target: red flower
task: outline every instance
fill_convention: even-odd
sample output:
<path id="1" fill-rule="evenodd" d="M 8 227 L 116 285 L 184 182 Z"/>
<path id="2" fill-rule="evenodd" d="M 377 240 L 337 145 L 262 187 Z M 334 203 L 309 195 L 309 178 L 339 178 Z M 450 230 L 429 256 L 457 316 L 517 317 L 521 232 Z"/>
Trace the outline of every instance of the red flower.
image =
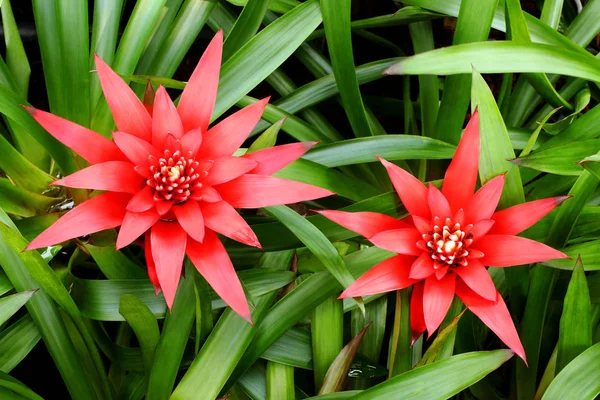
<path id="1" fill-rule="evenodd" d="M 441 192 L 433 185 L 426 186 L 412 175 L 397 166 L 382 159 L 394 186 L 410 216 L 402 220 L 371 212 L 320 211 L 322 215 L 343 226 L 364 236 L 378 247 L 399 254 L 375 266 L 344 291 L 340 298 L 363 296 L 405 288 L 414 285 L 411 301 L 411 324 L 414 340 L 425 330 L 431 335 L 440 325 L 449 308 L 455 293 L 508 347 L 525 360 L 524 350 L 505 304 L 487 271 L 485 266 L 506 267 L 531 263 L 568 256 L 543 244 L 516 235 L 534 224 L 567 198 L 559 197 L 534 201 L 495 212 L 504 184 L 504 175 L 496 176 L 475 193 L 479 159 L 479 125 L 477 111 L 470 120 L 446 174 Z"/>
<path id="2" fill-rule="evenodd" d="M 158 88 L 151 114 L 124 81 L 97 56 L 96 65 L 104 93 L 119 131 L 113 133 L 114 142 L 88 129 L 48 113 L 28 108 L 34 118 L 56 138 L 89 162 L 91 166 L 57 181 L 55 185 L 106 191 L 74 208 L 30 243 L 27 249 L 41 248 L 80 236 L 120 226 L 117 241 L 118 249 L 126 246 L 145 233 L 145 249 L 149 276 L 157 291 L 162 290 L 168 307 L 172 308 L 185 253 L 224 301 L 240 315 L 250 321 L 250 311 L 239 279 L 217 233 L 251 246 L 260 247 L 257 236 L 234 208 L 255 208 L 309 200 L 331 195 L 329 191 L 314 186 L 269 176 L 305 154 L 315 143 L 297 143 L 269 148 L 240 157 L 232 157 L 260 119 L 268 99 L 261 100 L 237 112 L 208 130 L 217 92 L 222 50 L 222 32 L 218 31 L 192 75 L 176 108 L 163 86 Z"/>

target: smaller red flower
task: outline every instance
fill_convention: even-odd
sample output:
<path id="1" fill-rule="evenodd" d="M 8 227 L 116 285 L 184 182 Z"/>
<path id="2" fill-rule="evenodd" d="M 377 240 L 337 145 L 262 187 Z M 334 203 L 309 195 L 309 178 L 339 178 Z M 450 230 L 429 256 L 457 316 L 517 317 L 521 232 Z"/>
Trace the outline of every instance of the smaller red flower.
<path id="1" fill-rule="evenodd" d="M 72 149 L 92 165 L 53 183 L 61 186 L 107 191 L 74 208 L 31 242 L 27 250 L 45 247 L 77 237 L 120 226 L 116 246 L 119 250 L 143 235 L 149 276 L 157 292 L 163 291 L 168 308 L 172 308 L 185 254 L 222 299 L 239 315 L 250 321 L 250 311 L 241 285 L 226 251 L 217 233 L 242 243 L 260 248 L 258 237 L 234 208 L 256 208 L 315 199 L 334 194 L 326 189 L 270 176 L 301 156 L 316 143 L 296 143 L 269 148 L 240 157 L 233 157 L 260 119 L 269 99 L 263 99 L 235 113 L 209 129 L 209 125 L 217 93 L 222 51 L 222 32 L 218 31 L 192 74 L 176 108 L 162 85 L 157 91 L 153 106 L 143 104 L 125 82 L 97 56 L 96 64 L 103 91 L 119 131 L 113 133 L 114 142 L 86 128 L 46 112 L 28 108 L 35 119 L 58 140 Z"/>
<path id="2" fill-rule="evenodd" d="M 412 175 L 392 163 L 380 159 L 387 170 L 393 184 L 410 216 L 402 220 L 378 213 L 364 212 L 319 211 L 322 215 L 347 228 L 362 235 L 378 247 L 398 254 L 375 266 L 345 290 L 339 298 L 363 296 L 406 288 L 413 285 L 410 312 L 411 325 L 415 341 L 426 329 L 430 336 L 440 325 L 450 306 L 455 294 L 509 347 L 525 361 L 525 353 L 503 298 L 496 289 L 485 266 L 506 267 L 568 257 L 566 255 L 545 245 L 516 235 L 534 224 L 568 197 L 559 197 L 533 201 L 495 212 L 502 192 L 505 176 L 501 175 L 491 179 L 474 194 L 477 178 L 480 148 L 478 115 L 475 111 L 457 148 L 455 155 L 446 173 L 442 191 L 431 185 L 427 187 Z"/>

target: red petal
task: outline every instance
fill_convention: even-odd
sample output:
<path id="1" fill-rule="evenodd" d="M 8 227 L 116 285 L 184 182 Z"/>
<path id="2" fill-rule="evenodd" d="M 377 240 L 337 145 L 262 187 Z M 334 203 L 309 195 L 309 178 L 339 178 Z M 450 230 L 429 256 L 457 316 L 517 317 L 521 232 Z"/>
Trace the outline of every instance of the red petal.
<path id="1" fill-rule="evenodd" d="M 453 271 L 476 293 L 480 296 L 495 303 L 497 291 L 494 285 L 493 281 L 484 265 L 475 259 L 468 259 L 468 266 L 454 268 Z"/>
<path id="2" fill-rule="evenodd" d="M 411 216 L 416 229 L 422 234 L 424 234 L 428 233 L 432 231 L 431 221 L 427 219 L 421 217 L 415 216 Z"/>
<path id="3" fill-rule="evenodd" d="M 217 202 L 222 200 L 222 198 L 218 191 L 213 187 L 211 186 L 205 186 L 202 188 L 201 197 L 202 201 L 205 202 L 212 203 Z"/>
<path id="4" fill-rule="evenodd" d="M 133 212 L 143 212 L 148 210 L 155 205 L 154 195 L 151 188 L 147 186 L 135 194 L 131 199 L 127 205 L 127 210 Z"/>
<path id="5" fill-rule="evenodd" d="M 474 112 L 467 126 L 459 143 L 454 156 L 446 172 L 443 185 L 442 192 L 448 200 L 453 211 L 456 211 L 461 208 L 465 208 L 474 192 L 477 179 L 480 148 L 479 125 L 478 111 Z"/>
<path id="6" fill-rule="evenodd" d="M 238 111 L 213 127 L 204 136 L 202 145 L 198 153 L 198 158 L 215 159 L 224 156 L 229 156 L 239 149 L 259 120 L 268 102 L 269 98 L 265 98 L 250 105 Z"/>
<path id="7" fill-rule="evenodd" d="M 423 308 L 423 302 L 424 282 L 421 282 L 414 284 L 411 297 L 410 308 L 410 320 L 412 335 L 412 342 L 413 344 L 426 329 Z"/>
<path id="8" fill-rule="evenodd" d="M 77 124 L 49 113 L 30 107 L 24 106 L 38 123 L 59 141 L 73 150 L 79 155 L 91 164 L 95 164 L 115 160 L 126 161 L 127 159 L 113 141 L 97 133 Z M 93 146 L 89 145 L 93 142 Z"/>
<path id="9" fill-rule="evenodd" d="M 236 179 L 220 185 L 216 188 L 225 201 L 235 208 L 257 208 L 277 205 L 294 203 L 326 197 L 334 194 L 333 192 L 311 185 L 265 175 L 246 174 Z"/>
<path id="10" fill-rule="evenodd" d="M 443 222 L 447 218 L 451 217 L 452 213 L 448 201 L 440 191 L 433 185 L 429 184 L 427 195 L 427 200 L 431 214 L 432 216 L 441 218 Z"/>
<path id="11" fill-rule="evenodd" d="M 201 242 L 203 241 L 205 233 L 204 220 L 199 204 L 193 200 L 189 200 L 181 205 L 177 205 L 173 207 L 173 211 L 181 227 L 187 232 L 190 237 L 196 241 Z"/>
<path id="12" fill-rule="evenodd" d="M 513 351 L 526 362 L 525 353 L 517 332 L 507 308 L 501 295 L 498 293 L 495 302 L 486 300 L 482 298 L 467 287 L 465 283 L 458 279 L 456 286 L 456 293 L 466 306 L 486 325 Z"/>
<path id="13" fill-rule="evenodd" d="M 494 225 L 495 221 L 490 219 L 486 219 L 478 221 L 474 224 L 472 229 L 471 232 L 473 236 L 472 238 L 474 242 L 475 241 L 476 241 L 485 235 L 491 230 Z"/>
<path id="14" fill-rule="evenodd" d="M 196 155 L 196 154 L 202 143 L 203 134 L 201 130 L 197 129 L 192 129 L 183 135 L 181 142 L 182 152 L 186 157 L 190 152 L 193 159 Z"/>
<path id="15" fill-rule="evenodd" d="M 95 54 L 95 62 L 102 88 L 117 127 L 120 131 L 129 133 L 149 142 L 151 138 L 152 119 L 143 104 L 126 83 L 99 57 Z"/>
<path id="16" fill-rule="evenodd" d="M 156 93 L 152 122 L 152 145 L 159 149 L 164 149 L 167 136 L 169 134 L 173 135 L 175 139 L 181 139 L 184 132 L 181 120 L 177 111 L 165 88 L 161 84 Z"/>
<path id="17" fill-rule="evenodd" d="M 164 215 L 171 210 L 173 203 L 174 202 L 168 201 L 158 201 L 154 203 L 157 211 L 161 216 Z"/>
<path id="18" fill-rule="evenodd" d="M 121 132 L 113 132 L 113 138 L 120 149 L 134 165 L 149 168 L 149 155 L 159 159 L 162 155 L 156 148 L 149 143 L 135 136 Z"/>
<path id="19" fill-rule="evenodd" d="M 408 287 L 417 281 L 408 277 L 411 265 L 414 261 L 414 257 L 402 255 L 397 255 L 377 264 L 359 278 L 342 293 L 338 298 L 346 298 L 370 295 L 397 290 Z"/>
<path id="20" fill-rule="evenodd" d="M 252 323 L 249 309 L 243 289 L 227 253 L 225 249 L 214 232 L 207 229 L 204 242 L 200 243 L 192 240 L 188 241 L 186 253 L 199 272 L 208 282 L 218 295 L 237 313 L 243 318 Z"/>
<path id="21" fill-rule="evenodd" d="M 473 196 L 466 207 L 464 209 L 466 223 L 470 223 L 473 224 L 483 219 L 490 219 L 497 206 L 502 193 L 505 179 L 505 175 L 499 175 L 489 181 L 478 190 Z"/>
<path id="22" fill-rule="evenodd" d="M 204 218 L 206 226 L 210 229 L 232 239 L 247 245 L 262 248 L 253 230 L 231 205 L 224 201 L 214 203 L 202 203 L 201 208 Z"/>
<path id="23" fill-rule="evenodd" d="M 428 253 L 422 253 L 415 261 L 412 265 L 410 271 L 410 275 L 409 275 L 411 279 L 419 280 L 427 278 L 435 272 L 434 268 L 434 264 L 430 254 Z"/>
<path id="24" fill-rule="evenodd" d="M 431 216 L 427 201 L 427 189 L 425 185 L 411 174 L 399 167 L 381 158 L 379 159 L 385 167 L 389 175 L 394 187 L 407 211 L 412 215 L 420 216 L 427 219 Z"/>
<path id="25" fill-rule="evenodd" d="M 119 193 L 105 193 L 89 200 L 77 206 L 68 212 L 61 218 L 38 236 L 27 246 L 26 250 L 30 250 L 45 247 L 66 241 L 67 240 L 119 226 L 123 220 L 126 212 L 125 207 L 131 195 Z"/>
<path id="26" fill-rule="evenodd" d="M 236 178 L 248 172 L 256 167 L 257 163 L 256 161 L 241 157 L 227 156 L 216 159 L 213 166 L 209 171 L 208 175 L 202 183 L 208 185 L 214 185 L 224 183 Z"/>
<path id="27" fill-rule="evenodd" d="M 439 280 L 434 276 L 429 277 L 425 281 L 423 296 L 423 309 L 428 335 L 431 336 L 437 329 L 443 320 L 452 302 L 455 291 L 455 283 L 456 279 L 454 274 L 448 274 Z"/>
<path id="28" fill-rule="evenodd" d="M 159 220 L 160 216 L 156 210 L 152 209 L 141 213 L 131 212 L 127 212 L 124 218 L 120 228 L 116 243 L 116 249 L 118 250 L 130 244 L 131 243 L 143 234 L 155 223 Z"/>
<path id="29" fill-rule="evenodd" d="M 159 283 L 154 261 L 152 257 L 151 242 L 151 238 L 150 231 L 147 231 L 145 235 L 145 247 L 144 245 L 145 256 L 148 272 L 149 278 L 153 285 L 155 290 L 155 294 L 158 296 L 159 293 L 161 293 L 160 283 Z"/>
<path id="30" fill-rule="evenodd" d="M 220 29 L 215 35 L 206 49 L 190 78 L 183 92 L 177 109 L 183 123 L 184 131 L 187 132 L 193 129 L 200 129 L 203 133 L 207 130 L 211 117 L 216 99 L 221 61 L 223 33 Z"/>
<path id="31" fill-rule="evenodd" d="M 483 252 L 484 256 L 480 261 L 487 266 L 503 267 L 528 264 L 554 259 L 563 258 L 569 258 L 567 255 L 544 244 L 526 238 L 509 235 L 486 235 L 478 241 L 474 247 Z"/>
<path id="32" fill-rule="evenodd" d="M 155 263 L 157 276 L 168 307 L 171 309 L 174 301 L 181 274 L 182 266 L 186 248 L 187 234 L 178 223 L 159 221 L 151 228 L 151 235 L 152 257 Z"/>
<path id="33" fill-rule="evenodd" d="M 270 175 L 280 170 L 299 158 L 319 142 L 298 142 L 300 143 L 295 143 L 272 147 L 261 150 L 243 156 L 258 162 L 257 166 L 254 170 L 250 171 L 255 174 Z"/>
<path id="34" fill-rule="evenodd" d="M 52 183 L 52 185 L 58 185 L 67 187 L 130 193 L 134 194 L 141 190 L 144 182 L 143 178 L 135 172 L 134 167 L 130 162 L 122 161 L 111 161 L 93 165 L 63 178 Z"/>
<path id="35" fill-rule="evenodd" d="M 410 228 L 410 226 L 404 222 L 390 216 L 373 212 L 348 212 L 332 210 L 324 210 L 320 211 L 314 211 L 320 214 L 338 224 L 346 228 L 363 236 L 367 239 L 380 232 L 389 230 Z"/>
<path id="36" fill-rule="evenodd" d="M 416 243 L 421 239 L 421 235 L 415 228 L 408 228 L 404 229 L 397 229 L 380 232 L 369 239 L 373 244 L 383 249 L 400 254 L 419 256 L 424 251 L 416 247 Z"/>
<path id="37" fill-rule="evenodd" d="M 491 230 L 491 233 L 500 234 L 515 235 L 532 226 L 551 211 L 557 206 L 570 197 L 568 196 L 560 196 L 558 197 L 543 199 L 517 205 L 495 213 L 491 218 L 495 220 L 495 224 Z"/>

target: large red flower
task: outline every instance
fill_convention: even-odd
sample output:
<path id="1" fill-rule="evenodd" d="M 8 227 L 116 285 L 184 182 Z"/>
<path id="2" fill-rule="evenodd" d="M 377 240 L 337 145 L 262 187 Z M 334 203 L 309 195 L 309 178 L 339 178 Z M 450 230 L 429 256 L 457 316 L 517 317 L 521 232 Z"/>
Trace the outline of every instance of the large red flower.
<path id="1" fill-rule="evenodd" d="M 107 191 L 74 208 L 30 243 L 27 249 L 41 248 L 80 236 L 120 226 L 116 248 L 123 248 L 145 233 L 145 249 L 149 276 L 156 289 L 163 292 L 167 304 L 171 309 L 180 278 L 183 259 L 186 254 L 222 299 L 240 315 L 250 321 L 250 311 L 241 285 L 230 260 L 217 234 L 221 234 L 239 242 L 261 248 L 257 236 L 234 208 L 255 208 L 315 199 L 333 194 L 322 188 L 269 176 L 303 155 L 314 143 L 297 143 L 270 148 L 239 157 L 233 156 L 260 119 L 268 99 L 261 100 L 237 112 L 211 128 L 208 128 L 217 93 L 222 51 L 222 32 L 219 31 L 209 45 L 192 75 L 176 108 L 163 87 L 158 88 L 151 114 L 123 80 L 96 56 L 96 64 L 103 91 L 119 131 L 113 133 L 114 142 L 88 129 L 43 111 L 28 108 L 34 118 L 57 139 L 71 148 L 92 165 L 53 183 L 61 186 Z"/>
<path id="2" fill-rule="evenodd" d="M 320 211 L 322 215 L 347 228 L 362 235 L 378 247 L 399 254 L 375 266 L 342 293 L 341 298 L 362 296 L 400 289 L 414 285 L 411 299 L 410 316 L 414 339 L 426 330 L 431 335 L 440 325 L 450 306 L 455 294 L 509 347 L 525 361 L 525 354 L 512 320 L 502 297 L 496 289 L 485 266 L 505 267 L 533 263 L 568 256 L 543 244 L 516 235 L 534 224 L 567 197 L 550 198 L 526 203 L 495 212 L 502 192 L 505 176 L 501 175 L 490 180 L 475 193 L 480 150 L 478 112 L 472 116 L 445 176 L 442 192 L 432 185 L 427 187 L 412 175 L 397 166 L 382 159 L 394 186 L 410 216 L 401 221 L 389 216 L 370 212 Z"/>

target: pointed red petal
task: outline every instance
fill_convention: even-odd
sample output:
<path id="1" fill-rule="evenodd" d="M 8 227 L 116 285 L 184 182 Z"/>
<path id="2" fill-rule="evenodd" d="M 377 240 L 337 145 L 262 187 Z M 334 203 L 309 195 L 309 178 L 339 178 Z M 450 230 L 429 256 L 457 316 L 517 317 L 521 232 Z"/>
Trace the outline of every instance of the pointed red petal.
<path id="1" fill-rule="evenodd" d="M 396 229 L 406 229 L 411 226 L 402 221 L 387 215 L 373 212 L 348 212 L 332 210 L 321 210 L 316 212 L 338 224 L 346 228 L 363 236 L 368 239 L 379 232 Z"/>
<path id="2" fill-rule="evenodd" d="M 410 267 L 414 261 L 414 257 L 402 255 L 397 255 L 377 264 L 359 278 L 342 293 L 338 298 L 346 298 L 370 295 L 397 290 L 408 287 L 418 281 L 408 278 Z"/>
<path id="3" fill-rule="evenodd" d="M 447 218 L 451 217 L 452 213 L 448 201 L 440 191 L 433 185 L 429 184 L 427 195 L 427 200 L 431 214 L 432 216 L 441 218 L 443 222 Z"/>
<path id="4" fill-rule="evenodd" d="M 79 155 L 91 164 L 95 164 L 115 160 L 126 161 L 127 159 L 113 141 L 97 133 L 77 124 L 49 113 L 30 107 L 23 107 L 28 110 L 34 119 L 53 136 L 62 143 L 73 150 Z M 93 146 L 89 145 L 93 142 Z"/>
<path id="5" fill-rule="evenodd" d="M 203 184 L 210 185 L 216 185 L 230 181 L 250 171 L 256 167 L 257 162 L 253 160 L 241 157 L 227 156 L 215 160 L 213 167 L 209 171 L 208 175 L 203 182 Z"/>
<path id="6" fill-rule="evenodd" d="M 476 293 L 480 296 L 490 301 L 496 301 L 496 296 L 497 292 L 492 279 L 484 265 L 475 259 L 468 259 L 468 266 L 454 268 L 453 271 Z"/>
<path id="7" fill-rule="evenodd" d="M 412 342 L 413 344 L 426 329 L 423 308 L 423 302 L 424 282 L 421 282 L 414 284 L 411 296 L 410 309 L 410 320 L 412 335 Z"/>
<path id="8" fill-rule="evenodd" d="M 245 158 L 249 158 L 258 162 L 258 165 L 251 172 L 255 174 L 270 175 L 280 170 L 299 158 L 319 142 L 300 142 L 268 148 L 244 155 Z"/>
<path id="9" fill-rule="evenodd" d="M 480 149 L 479 122 L 478 111 L 474 112 L 467 126 L 459 143 L 454 156 L 446 172 L 443 185 L 442 192 L 448 200 L 453 211 L 463 208 L 468 204 L 469 198 L 473 195 L 477 179 Z"/>
<path id="10" fill-rule="evenodd" d="M 237 313 L 243 318 L 252 323 L 249 309 L 243 289 L 227 253 L 225 249 L 214 232 L 207 229 L 204 242 L 200 243 L 192 240 L 188 241 L 186 253 L 198 271 L 207 281 L 219 296 Z"/>
<path id="11" fill-rule="evenodd" d="M 426 186 L 411 174 L 399 167 L 381 158 L 379 159 L 385 167 L 389 175 L 394 187 L 407 211 L 412 215 L 428 218 L 431 216 L 427 201 L 427 190 Z"/>
<path id="12" fill-rule="evenodd" d="M 419 280 L 427 278 L 435 273 L 433 261 L 430 254 L 424 252 L 418 257 L 412 265 L 410 271 L 409 277 L 412 279 Z"/>
<path id="13" fill-rule="evenodd" d="M 414 228 L 407 228 L 405 229 L 397 229 L 380 232 L 373 236 L 369 239 L 373 244 L 383 249 L 400 254 L 420 256 L 423 251 L 416 246 L 416 243 L 422 238 L 420 233 Z"/>
<path id="14" fill-rule="evenodd" d="M 246 222 L 231 205 L 224 201 L 213 203 L 202 203 L 201 208 L 204 218 L 206 226 L 210 229 L 225 236 L 244 244 L 260 248 L 262 248 L 255 234 Z"/>
<path id="15" fill-rule="evenodd" d="M 62 179 L 56 181 L 51 185 L 57 185 L 75 188 L 80 188 L 98 190 L 104 190 L 116 192 L 135 193 L 141 190 L 144 182 L 143 178 L 135 172 L 133 164 L 125 161 L 110 161 L 104 163 L 96 164 L 74 173 Z"/>
<path id="16" fill-rule="evenodd" d="M 189 200 L 181 205 L 177 205 L 172 208 L 179 223 L 192 239 L 199 242 L 203 241 L 205 233 L 204 220 L 199 204 L 193 200 Z"/>
<path id="17" fill-rule="evenodd" d="M 222 198 L 235 208 L 257 208 L 283 204 L 287 204 L 316 199 L 332 195 L 335 193 L 315 186 L 265 175 L 246 174 L 236 179 L 220 185 L 216 187 Z"/>
<path id="18" fill-rule="evenodd" d="M 201 194 L 202 198 L 201 198 L 203 202 L 214 203 L 222 200 L 222 198 L 218 191 L 215 188 L 211 186 L 203 186 Z"/>
<path id="19" fill-rule="evenodd" d="M 161 216 L 164 215 L 171 210 L 173 203 L 170 201 L 158 201 L 154 203 L 157 211 Z"/>
<path id="20" fill-rule="evenodd" d="M 192 129 L 184 134 L 181 140 L 182 153 L 186 156 L 191 153 L 192 158 L 195 157 L 202 143 L 203 135 L 201 129 Z"/>
<path id="21" fill-rule="evenodd" d="M 89 200 L 77 206 L 68 212 L 61 218 L 38 236 L 27 246 L 26 250 L 30 250 L 45 247 L 59 243 L 81 236 L 116 227 L 120 225 L 126 213 L 125 208 L 128 201 L 131 196 L 123 193 L 105 193 Z"/>
<path id="22" fill-rule="evenodd" d="M 411 216 L 412 219 L 416 229 L 422 234 L 424 234 L 428 233 L 432 231 L 431 220 L 416 216 Z"/>
<path id="23" fill-rule="evenodd" d="M 216 99 L 221 63 L 223 33 L 220 29 L 215 35 L 206 49 L 188 82 L 183 92 L 177 109 L 184 127 L 184 131 L 187 132 L 193 129 L 200 129 L 203 133 L 207 130 L 211 117 Z"/>
<path id="24" fill-rule="evenodd" d="M 131 243 L 143 234 L 155 223 L 159 220 L 160 216 L 155 209 L 153 209 L 140 213 L 132 212 L 127 212 L 124 218 L 120 228 L 116 243 L 116 249 L 118 250 L 130 244 Z"/>
<path id="25" fill-rule="evenodd" d="M 123 80 L 99 57 L 95 54 L 95 62 L 102 88 L 116 124 L 119 130 L 136 136 L 149 142 L 151 139 L 151 134 L 152 120 L 143 104 L 135 94 Z"/>
<path id="26" fill-rule="evenodd" d="M 152 145 L 161 150 L 165 148 L 165 143 L 168 134 L 173 135 L 175 139 L 181 139 L 184 132 L 181 120 L 177 111 L 165 88 L 161 84 L 156 93 L 152 122 Z"/>
<path id="27" fill-rule="evenodd" d="M 135 194 L 131 199 L 127 205 L 127 210 L 133 212 L 138 212 L 138 213 L 146 211 L 155 206 L 154 194 L 152 193 L 152 189 L 148 186 L 147 186 Z"/>
<path id="28" fill-rule="evenodd" d="M 115 142 L 120 149 L 135 166 L 149 167 L 149 155 L 159 159 L 162 155 L 156 148 L 149 143 L 133 135 L 117 131 L 112 133 Z"/>
<path id="29" fill-rule="evenodd" d="M 484 219 L 475 223 L 471 231 L 473 238 L 472 236 L 473 241 L 476 241 L 485 235 L 491 230 L 494 225 L 495 221 L 491 219 Z"/>
<path id="30" fill-rule="evenodd" d="M 563 258 L 569 258 L 567 255 L 544 244 L 528 239 L 521 237 L 509 235 L 486 235 L 478 241 L 474 246 L 479 251 L 483 252 L 484 256 L 480 261 L 487 266 L 503 267 L 528 264 L 554 259 Z"/>
<path id="31" fill-rule="evenodd" d="M 443 320 L 452 302 L 455 291 L 455 283 L 456 279 L 454 274 L 447 274 L 442 279 L 438 280 L 435 276 L 431 276 L 425 280 L 423 299 L 423 309 L 428 335 L 431 336 L 437 329 Z"/>
<path id="32" fill-rule="evenodd" d="M 156 272 L 155 264 L 152 256 L 151 243 L 151 236 L 150 231 L 146 231 L 145 238 L 145 247 L 144 245 L 145 256 L 148 272 L 149 278 L 153 285 L 155 290 L 155 294 L 158 296 L 161 292 L 160 284 Z"/>
<path id="33" fill-rule="evenodd" d="M 464 282 L 458 280 L 456 287 L 456 293 L 466 306 L 508 346 L 513 351 L 526 362 L 525 353 L 517 332 L 507 308 L 501 295 L 498 292 L 496 302 L 485 300 L 471 290 Z"/>
<path id="34" fill-rule="evenodd" d="M 464 208 L 465 214 L 465 219 L 466 223 L 473 224 L 483 219 L 490 219 L 497 206 L 502 193 L 505 179 L 505 175 L 499 175 L 489 181 L 478 190 L 473 196 L 466 207 Z"/>
<path id="35" fill-rule="evenodd" d="M 204 135 L 203 142 L 198 154 L 199 158 L 214 159 L 224 156 L 229 156 L 239 149 L 259 120 L 268 102 L 269 98 L 265 98 L 250 105 L 238 111 L 213 127 Z"/>
<path id="36" fill-rule="evenodd" d="M 495 224 L 491 230 L 492 234 L 500 234 L 515 235 L 532 226 L 556 207 L 570 197 L 568 196 L 560 196 L 558 197 L 543 199 L 517 205 L 495 213 L 491 218 L 495 220 Z"/>
<path id="37" fill-rule="evenodd" d="M 152 257 L 154 261 L 159 282 L 164 295 L 167 306 L 171 309 L 174 301 L 181 274 L 182 266 L 186 248 L 187 236 L 186 232 L 182 229 L 178 223 L 159 221 L 151 228 Z"/>

